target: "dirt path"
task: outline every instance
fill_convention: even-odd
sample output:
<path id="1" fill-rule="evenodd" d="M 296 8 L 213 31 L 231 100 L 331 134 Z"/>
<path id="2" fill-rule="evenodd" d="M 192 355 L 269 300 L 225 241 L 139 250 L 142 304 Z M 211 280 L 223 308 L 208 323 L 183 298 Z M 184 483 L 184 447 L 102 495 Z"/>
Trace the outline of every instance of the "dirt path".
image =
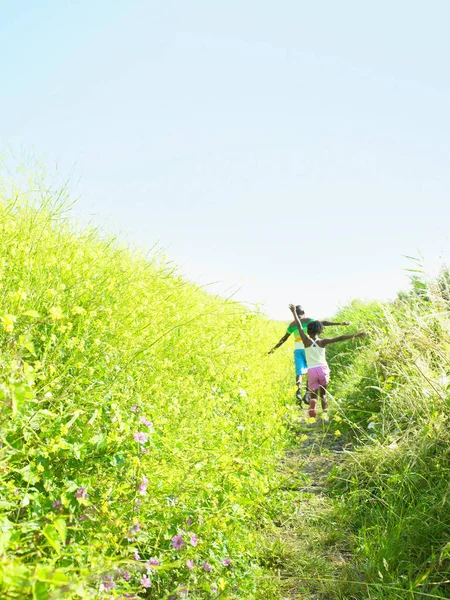
<path id="1" fill-rule="evenodd" d="M 340 598 L 353 599 L 345 582 L 351 578 L 349 566 L 351 555 L 351 535 L 342 513 L 339 499 L 328 496 L 327 479 L 332 471 L 344 458 L 346 451 L 338 435 L 337 423 L 325 423 L 319 418 L 316 423 L 309 423 L 307 415 L 296 428 L 299 444 L 287 454 L 282 464 L 282 469 L 286 479 L 283 488 L 286 503 L 291 508 L 278 520 L 276 530 L 271 536 L 270 542 L 278 554 L 279 562 L 276 566 L 281 584 L 281 600 L 336 600 Z"/>

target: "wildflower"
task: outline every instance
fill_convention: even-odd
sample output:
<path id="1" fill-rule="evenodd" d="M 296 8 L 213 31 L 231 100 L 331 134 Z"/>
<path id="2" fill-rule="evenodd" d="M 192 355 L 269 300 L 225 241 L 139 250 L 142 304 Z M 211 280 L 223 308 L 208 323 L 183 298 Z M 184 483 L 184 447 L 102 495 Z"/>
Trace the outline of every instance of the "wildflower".
<path id="1" fill-rule="evenodd" d="M 139 443 L 146 443 L 148 440 L 148 435 L 142 432 L 136 432 L 134 435 L 134 440 Z"/>
<path id="2" fill-rule="evenodd" d="M 140 418 L 141 423 L 148 427 L 148 428 L 152 428 L 153 426 L 152 422 L 150 422 L 147 418 L 143 417 Z"/>
<path id="3" fill-rule="evenodd" d="M 309 437 L 305 434 L 303 434 L 300 438 L 300 442 L 303 442 L 307 440 L 308 438 Z"/>
<path id="4" fill-rule="evenodd" d="M 74 306 L 76 307 L 73 307 L 71 312 L 72 312 L 73 315 L 76 315 L 83 314 L 85 311 L 86 313 L 85 309 L 79 306 Z"/>
<path id="5" fill-rule="evenodd" d="M 191 560 L 187 560 L 186 563 L 186 565 L 189 570 L 193 570 L 195 565 L 194 566 L 194 562 Z"/>
<path id="6" fill-rule="evenodd" d="M 2 318 L 2 323 L 4 330 L 8 333 L 12 333 L 14 329 L 14 325 L 17 319 L 17 317 L 13 315 L 8 314 L 4 314 Z"/>
<path id="7" fill-rule="evenodd" d="M 192 520 L 189 518 L 187 518 L 186 521 L 185 520 L 187 526 L 190 527 L 192 524 Z"/>
<path id="8" fill-rule="evenodd" d="M 158 559 L 154 558 L 152 558 L 147 561 L 146 562 L 146 566 L 147 570 L 152 570 L 153 567 L 159 565 L 159 563 Z"/>
<path id="9" fill-rule="evenodd" d="M 341 436 L 341 432 L 339 430 L 335 430 L 334 434 L 336 438 Z"/>
<path id="10" fill-rule="evenodd" d="M 143 447 L 141 447 L 141 453 L 144 454 L 148 454 L 149 452 L 149 450 Z"/>
<path id="11" fill-rule="evenodd" d="M 61 307 L 57 306 L 50 308 L 49 313 L 53 321 L 61 320 L 63 317 L 63 315 Z"/>
<path id="12" fill-rule="evenodd" d="M 88 493 L 85 488 L 81 487 L 80 486 L 75 494 L 75 497 L 78 499 L 82 498 L 83 499 L 87 499 L 88 497 Z"/>
<path id="13" fill-rule="evenodd" d="M 339 415 L 335 415 L 334 417 L 334 421 L 337 422 L 341 422 L 342 420 L 340 416 Z"/>
<path id="14" fill-rule="evenodd" d="M 148 486 L 149 479 L 144 476 L 142 476 L 142 480 L 140 485 L 138 486 L 138 490 L 141 495 L 146 495 L 146 491 Z"/>
<path id="15" fill-rule="evenodd" d="M 53 289 L 47 289 L 45 292 L 45 296 L 47 297 L 51 297 L 55 295 L 56 293 L 57 292 Z"/>
<path id="16" fill-rule="evenodd" d="M 133 557 L 135 561 L 139 561 L 141 558 L 137 551 L 135 551 L 133 555 Z"/>
<path id="17" fill-rule="evenodd" d="M 370 429 L 375 429 L 375 422 L 371 421 L 368 425 L 367 428 Z"/>
<path id="18" fill-rule="evenodd" d="M 106 591 L 115 588 L 115 582 L 111 579 L 113 578 L 108 578 L 102 582 L 103 589 Z"/>
<path id="19" fill-rule="evenodd" d="M 122 575 L 125 580 L 128 581 L 130 580 L 130 573 L 128 571 L 124 571 Z"/>
<path id="20" fill-rule="evenodd" d="M 198 544 L 198 540 L 195 534 L 192 534 L 190 540 L 191 545 L 194 547 L 196 547 Z"/>
<path id="21" fill-rule="evenodd" d="M 132 412 L 136 412 L 138 408 L 138 406 L 139 405 L 136 404 L 132 405 L 130 409 Z"/>
<path id="22" fill-rule="evenodd" d="M 84 521 L 88 519 L 88 515 L 87 514 L 83 514 L 79 516 L 79 520 L 82 521 Z"/>
<path id="23" fill-rule="evenodd" d="M 147 575 L 143 575 L 142 579 L 140 581 L 141 585 L 145 588 L 148 588 L 152 586 L 151 581 L 148 577 Z"/>
<path id="24" fill-rule="evenodd" d="M 210 572 L 212 571 L 212 567 L 209 563 L 205 562 L 202 563 L 202 567 L 206 572 Z"/>
<path id="25" fill-rule="evenodd" d="M 246 396 L 247 398 L 247 394 L 245 390 L 241 389 L 239 389 L 239 394 L 240 396 L 245 398 Z"/>
<path id="26" fill-rule="evenodd" d="M 232 564 L 232 560 L 230 558 L 226 558 L 226 559 L 222 561 L 222 565 L 226 567 L 230 566 Z"/>
<path id="27" fill-rule="evenodd" d="M 183 538 L 181 535 L 177 535 L 172 538 L 172 547 L 177 550 L 178 550 L 182 549 L 185 543 Z"/>
<path id="28" fill-rule="evenodd" d="M 141 525 L 140 523 L 136 523 L 134 526 L 134 532 L 136 533 L 140 531 L 141 531 Z"/>
<path id="29" fill-rule="evenodd" d="M 57 500 L 52 503 L 52 508 L 59 511 L 62 510 L 62 504 L 60 500 Z"/>
<path id="30" fill-rule="evenodd" d="M 316 418 L 314 417 L 309 417 L 307 421 L 307 422 L 311 424 L 316 423 Z"/>

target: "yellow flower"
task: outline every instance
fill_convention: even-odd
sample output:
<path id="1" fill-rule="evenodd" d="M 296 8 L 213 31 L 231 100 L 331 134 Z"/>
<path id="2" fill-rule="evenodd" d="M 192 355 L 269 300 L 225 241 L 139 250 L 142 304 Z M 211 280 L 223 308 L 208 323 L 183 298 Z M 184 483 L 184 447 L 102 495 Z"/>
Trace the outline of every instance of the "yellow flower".
<path id="1" fill-rule="evenodd" d="M 52 319 L 56 321 L 59 320 L 63 319 L 63 315 L 61 307 L 57 306 L 55 306 L 50 308 L 49 313 Z"/>
<path id="2" fill-rule="evenodd" d="M 85 309 L 79 306 L 74 306 L 71 311 L 73 315 L 76 315 L 83 314 L 85 311 L 86 313 Z"/>
<path id="3" fill-rule="evenodd" d="M 334 417 L 334 421 L 337 422 L 341 422 L 342 420 L 340 416 L 339 415 L 335 415 Z"/>
<path id="4" fill-rule="evenodd" d="M 338 430 L 334 430 L 336 431 L 334 433 L 335 437 L 337 437 L 341 436 L 341 432 Z"/>
<path id="5" fill-rule="evenodd" d="M 307 422 L 312 424 L 315 423 L 316 423 L 316 418 L 314 417 L 309 417 Z"/>
<path id="6" fill-rule="evenodd" d="M 8 314 L 4 314 L 2 318 L 2 324 L 4 329 L 7 333 L 11 333 L 14 329 L 14 325 L 17 319 L 17 317 L 13 315 Z"/>
<path id="7" fill-rule="evenodd" d="M 308 439 L 308 436 L 304 434 L 300 437 L 300 442 L 304 442 L 305 441 Z"/>
<path id="8" fill-rule="evenodd" d="M 51 297 L 55 295 L 56 293 L 57 292 L 53 289 L 47 289 L 45 292 L 45 296 L 47 297 Z"/>

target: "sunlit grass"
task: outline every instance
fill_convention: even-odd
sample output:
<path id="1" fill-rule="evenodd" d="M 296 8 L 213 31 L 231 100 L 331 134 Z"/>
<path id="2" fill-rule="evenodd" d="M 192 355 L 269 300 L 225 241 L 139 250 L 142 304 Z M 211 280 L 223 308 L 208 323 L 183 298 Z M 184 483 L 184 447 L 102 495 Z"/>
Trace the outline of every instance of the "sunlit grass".
<path id="1" fill-rule="evenodd" d="M 0 589 L 2 598 L 98 598 L 135 592 L 142 598 L 163 598 L 189 589 L 190 599 L 215 596 L 249 598 L 254 597 L 258 538 L 254 523 L 262 520 L 266 491 L 277 482 L 277 463 L 288 436 L 285 427 L 286 376 L 291 366 L 282 353 L 274 361 L 265 354 L 281 331 L 278 325 L 236 303 L 212 296 L 182 278 L 160 252 L 144 258 L 94 230 L 77 230 L 68 217 L 66 196 L 47 190 L 32 195 L 3 193 L 0 201 L 1 285 L 0 316 L 1 355 L 0 360 L 1 429 L 0 480 L 2 516 L 0 538 Z"/>

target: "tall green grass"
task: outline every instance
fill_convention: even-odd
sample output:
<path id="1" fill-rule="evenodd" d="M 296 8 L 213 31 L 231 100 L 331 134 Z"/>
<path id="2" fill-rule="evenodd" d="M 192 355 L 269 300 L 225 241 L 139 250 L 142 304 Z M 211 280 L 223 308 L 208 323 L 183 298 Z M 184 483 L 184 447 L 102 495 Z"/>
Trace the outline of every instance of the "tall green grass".
<path id="1" fill-rule="evenodd" d="M 335 493 L 342 495 L 345 517 L 351 519 L 356 537 L 356 579 L 362 582 L 357 588 L 358 597 L 387 599 L 422 598 L 450 598 L 450 432 L 450 329 L 449 274 L 445 269 L 436 281 L 427 283 L 420 275 L 414 276 L 412 292 L 401 294 L 397 300 L 384 304 L 354 302 L 339 314 L 338 318 L 352 321 L 356 327 L 370 330 L 370 338 L 356 349 L 335 348 L 330 351 L 332 367 L 335 373 L 333 391 L 348 431 L 353 436 L 356 448 L 336 477 L 334 483 Z"/>
<path id="2" fill-rule="evenodd" d="M 273 361 L 264 355 L 279 336 L 279 326 L 234 302 L 214 297 L 184 279 L 160 253 L 145 258 L 93 230 L 75 229 L 67 215 L 64 193 L 38 192 L 32 196 L 2 191 L 0 201 L 0 344 L 0 439 L 0 597 L 5 598 L 106 598 L 128 595 L 139 598 L 191 597 L 256 598 L 258 530 L 270 505 L 267 492 L 278 484 L 277 463 L 289 436 L 284 424 L 286 391 L 291 366 L 286 352 Z"/>

